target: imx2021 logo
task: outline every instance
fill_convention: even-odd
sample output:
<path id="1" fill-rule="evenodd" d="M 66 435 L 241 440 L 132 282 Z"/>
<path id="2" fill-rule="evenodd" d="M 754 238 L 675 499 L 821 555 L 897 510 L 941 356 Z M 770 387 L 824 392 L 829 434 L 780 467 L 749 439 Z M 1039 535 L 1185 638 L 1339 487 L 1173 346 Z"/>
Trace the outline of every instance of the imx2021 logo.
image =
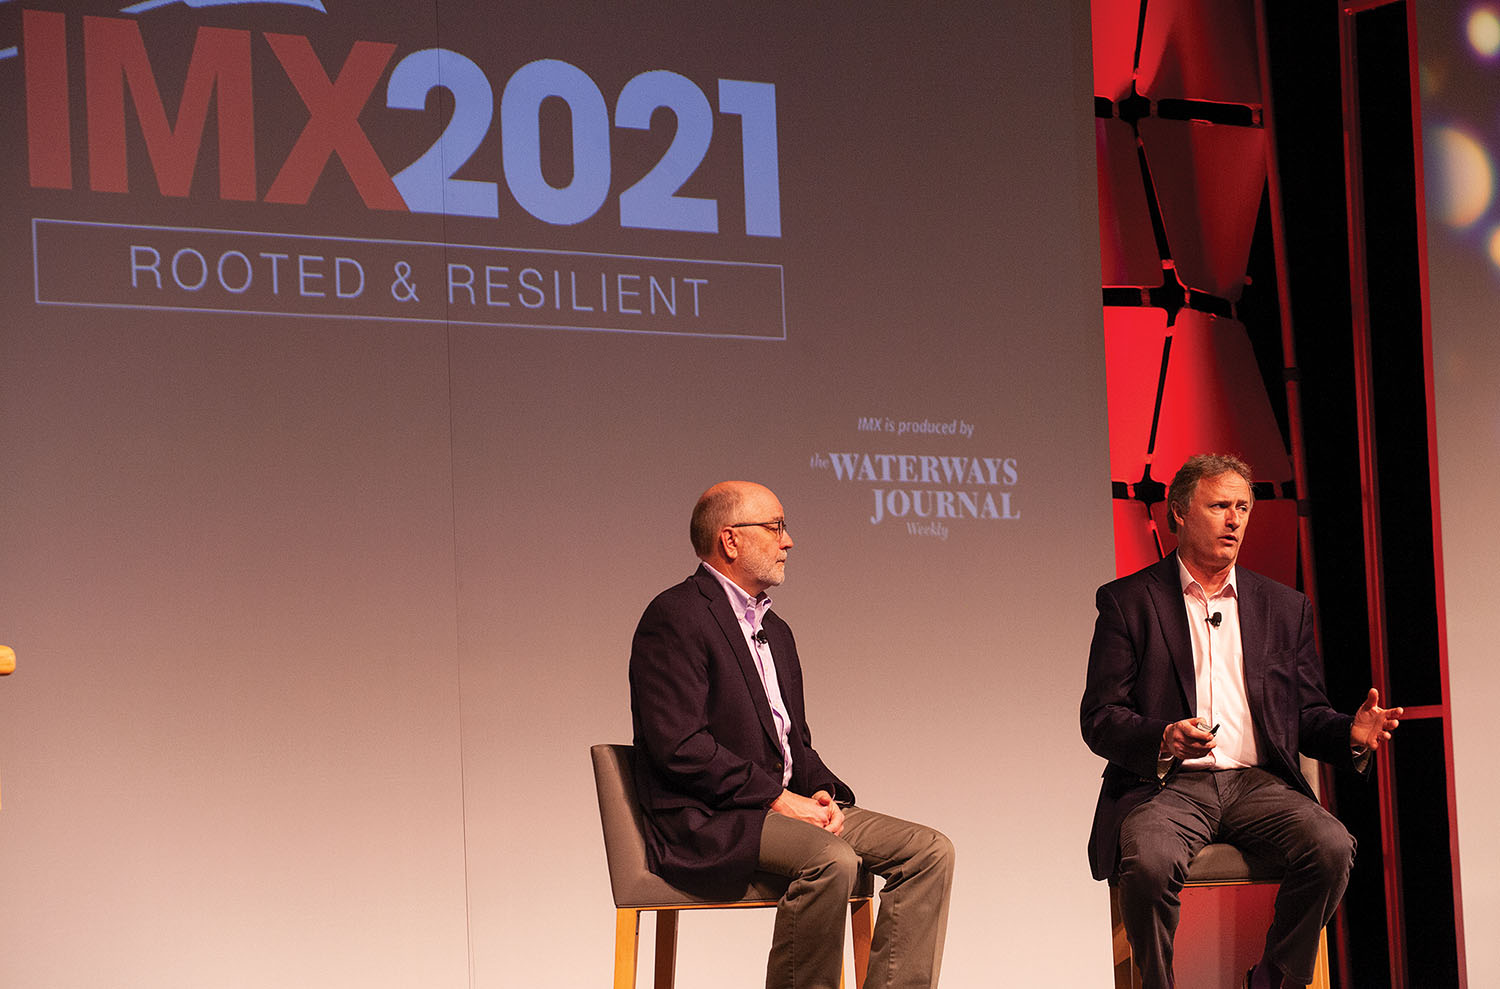
<path id="1" fill-rule="evenodd" d="M 780 165 L 774 82 L 732 78 L 695 78 L 664 67 L 640 71 L 612 92 L 596 83 L 591 65 L 554 57 L 521 57 L 512 43 L 474 52 L 433 45 L 407 50 L 387 39 L 347 40 L 347 23 L 337 41 L 274 29 L 292 11 L 343 19 L 320 0 L 144 0 L 101 16 L 31 8 L 11 0 L 0 0 L 0 12 L 19 10 L 20 39 L 0 38 L 0 86 L 24 89 L 26 165 L 31 188 L 186 197 L 201 169 L 222 201 L 307 204 L 332 160 L 368 209 L 496 218 L 504 196 L 532 218 L 558 227 L 618 219 L 618 227 L 778 239 L 782 232 Z M 428 96 L 440 88 L 451 101 L 451 115 L 428 147 L 375 147 L 366 125 L 374 114 L 436 115 Z M 660 110 L 675 122 L 669 139 L 644 166 L 615 160 L 623 131 L 650 131 Z M 300 121 L 296 140 L 280 161 L 270 161 L 257 140 L 257 120 Z M 272 62 L 301 106 L 263 106 L 269 96 L 256 88 L 257 71 Z M 212 8 L 260 8 L 267 14 L 263 31 L 210 24 Z M 566 105 L 566 131 L 543 127 L 543 105 L 557 100 Z M 144 146 L 150 176 L 131 175 L 129 160 L 134 146 Z M 546 153 L 571 159 L 564 168 L 544 169 Z M 736 168 L 703 168 L 712 153 Z M 402 122 L 403 133 L 428 132 Z"/>

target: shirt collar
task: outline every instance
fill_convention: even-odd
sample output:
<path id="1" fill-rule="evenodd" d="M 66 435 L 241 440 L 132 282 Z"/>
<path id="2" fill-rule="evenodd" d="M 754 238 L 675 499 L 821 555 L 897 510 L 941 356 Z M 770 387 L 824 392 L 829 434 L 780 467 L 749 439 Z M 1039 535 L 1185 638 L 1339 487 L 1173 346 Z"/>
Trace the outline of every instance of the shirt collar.
<path id="1" fill-rule="evenodd" d="M 1179 555 L 1176 559 L 1181 590 L 1186 595 L 1191 593 L 1193 588 L 1197 588 L 1197 593 L 1201 595 L 1207 600 L 1208 596 L 1200 583 L 1193 577 Z M 1231 566 L 1224 585 L 1215 597 L 1232 596 L 1237 598 L 1237 564 Z"/>
<path id="2" fill-rule="evenodd" d="M 752 630 L 758 630 L 764 615 L 771 608 L 771 598 L 765 593 L 753 597 L 737 584 L 706 561 L 702 564 L 724 589 L 735 612 L 750 623 Z"/>

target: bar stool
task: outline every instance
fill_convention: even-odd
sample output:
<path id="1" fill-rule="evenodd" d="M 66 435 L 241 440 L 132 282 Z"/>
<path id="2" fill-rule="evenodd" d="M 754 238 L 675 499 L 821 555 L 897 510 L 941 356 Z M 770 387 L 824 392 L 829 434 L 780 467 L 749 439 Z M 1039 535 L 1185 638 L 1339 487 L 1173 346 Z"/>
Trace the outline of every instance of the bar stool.
<path id="1" fill-rule="evenodd" d="M 634 989 L 638 955 L 640 914 L 650 911 L 656 912 L 655 989 L 671 989 L 674 983 L 678 916 L 682 910 L 775 907 L 790 882 L 788 878 L 758 872 L 742 898 L 731 900 L 710 900 L 678 889 L 648 870 L 642 813 L 637 802 L 632 769 L 632 746 L 620 744 L 595 744 L 591 750 L 612 893 L 617 908 L 613 989 Z M 850 901 L 856 987 L 862 986 L 867 972 L 873 931 L 873 877 L 863 868 Z"/>
<path id="2" fill-rule="evenodd" d="M 1240 886 L 1254 884 L 1279 884 L 1281 877 L 1280 869 L 1229 844 L 1211 843 L 1202 848 L 1191 862 L 1184 888 Z M 1132 950 L 1124 929 L 1117 890 L 1112 884 L 1109 888 L 1112 929 L 1115 989 L 1142 989 L 1141 975 L 1135 964 Z M 1311 985 L 1314 989 L 1330 989 L 1326 929 L 1320 936 L 1314 979 Z"/>

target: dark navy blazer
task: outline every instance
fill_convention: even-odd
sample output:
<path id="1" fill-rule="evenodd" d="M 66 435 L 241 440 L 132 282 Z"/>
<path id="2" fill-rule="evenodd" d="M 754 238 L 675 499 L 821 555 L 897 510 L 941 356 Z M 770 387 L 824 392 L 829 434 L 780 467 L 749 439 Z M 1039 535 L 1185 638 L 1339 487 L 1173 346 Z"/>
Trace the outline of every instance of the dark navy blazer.
<path id="1" fill-rule="evenodd" d="M 1130 811 L 1160 791 L 1156 762 L 1167 724 L 1195 716 L 1196 700 L 1194 660 L 1175 551 L 1159 562 L 1097 589 L 1097 615 L 1081 708 L 1082 735 L 1091 749 L 1107 761 L 1089 843 L 1089 857 L 1095 879 L 1109 878 L 1117 867 L 1119 825 Z M 1238 566 L 1235 573 L 1248 702 L 1264 767 L 1312 799 L 1313 793 L 1299 769 L 1298 752 L 1338 766 L 1353 767 L 1349 733 L 1353 718 L 1331 709 L 1324 691 L 1322 665 L 1315 644 L 1311 603 L 1302 593 Z"/>
<path id="2" fill-rule="evenodd" d="M 629 670 L 635 752 L 634 769 L 637 793 L 645 816 L 648 859 L 653 871 L 688 891 L 727 896 L 742 893 L 756 867 L 765 812 L 782 791 L 783 758 L 768 701 L 749 647 L 724 589 L 703 565 L 692 576 L 658 595 L 645 610 L 634 635 Z M 792 777 L 787 789 L 806 796 L 823 789 L 844 803 L 853 802 L 853 792 L 824 765 L 811 743 L 805 712 L 802 672 L 791 630 L 772 610 L 762 620 L 791 722 Z"/>

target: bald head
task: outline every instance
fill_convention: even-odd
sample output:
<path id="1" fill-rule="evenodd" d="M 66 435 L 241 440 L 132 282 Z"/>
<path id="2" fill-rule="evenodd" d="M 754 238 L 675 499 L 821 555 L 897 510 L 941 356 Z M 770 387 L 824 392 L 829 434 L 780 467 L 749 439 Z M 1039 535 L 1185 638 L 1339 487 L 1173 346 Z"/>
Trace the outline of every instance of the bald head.
<path id="1" fill-rule="evenodd" d="M 764 485 L 746 481 L 727 481 L 712 485 L 699 499 L 692 513 L 690 534 L 695 554 L 754 595 L 781 583 L 784 578 L 786 552 L 793 544 L 785 529 L 765 525 L 784 520 L 784 510 L 774 493 Z"/>
<path id="2" fill-rule="evenodd" d="M 701 495 L 693 510 L 690 527 L 690 537 L 695 552 L 700 558 L 708 559 L 715 554 L 719 533 L 726 527 L 746 519 L 739 518 L 746 503 L 767 496 L 774 502 L 776 497 L 768 488 L 755 482 L 741 481 L 725 481 L 713 485 Z"/>

